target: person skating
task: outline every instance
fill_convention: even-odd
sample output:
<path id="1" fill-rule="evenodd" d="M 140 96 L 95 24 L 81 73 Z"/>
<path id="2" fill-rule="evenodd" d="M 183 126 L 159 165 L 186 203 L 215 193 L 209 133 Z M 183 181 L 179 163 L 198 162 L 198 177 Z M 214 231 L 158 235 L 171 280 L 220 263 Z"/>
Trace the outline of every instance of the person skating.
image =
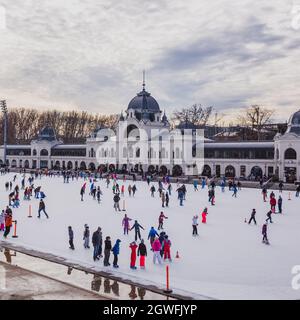
<path id="1" fill-rule="evenodd" d="M 110 266 L 109 260 L 110 256 L 110 254 L 112 247 L 111 240 L 109 236 L 107 236 L 104 242 L 104 266 Z"/>
<path id="2" fill-rule="evenodd" d="M 272 213 L 275 213 L 276 208 L 276 204 L 277 202 L 275 196 L 275 195 L 271 197 L 270 198 L 270 205 Z"/>
<path id="3" fill-rule="evenodd" d="M 138 247 L 135 241 L 131 243 L 129 247 L 130 247 L 131 251 L 130 266 L 131 269 L 136 269 L 138 268 L 134 265 L 136 264 L 137 250 Z"/>
<path id="4" fill-rule="evenodd" d="M 268 210 L 266 222 L 270 221 L 270 223 L 272 223 L 272 219 L 271 214 L 272 216 L 272 211 L 270 210 L 269 212 Z"/>
<path id="5" fill-rule="evenodd" d="M 150 189 L 151 195 L 151 197 L 155 197 L 154 196 L 156 190 L 154 185 L 152 185 Z"/>
<path id="6" fill-rule="evenodd" d="M 160 265 L 162 263 L 161 258 L 161 256 L 160 252 L 161 248 L 162 247 L 160 242 L 158 238 L 156 237 L 152 245 L 153 255 L 153 263 L 155 264 L 157 260 Z"/>
<path id="7" fill-rule="evenodd" d="M 167 192 L 165 196 L 165 201 L 166 207 L 169 207 L 169 195 Z"/>
<path id="8" fill-rule="evenodd" d="M 120 252 L 120 244 L 121 240 L 119 239 L 117 239 L 116 242 L 111 251 L 112 251 L 114 256 L 113 265 L 114 268 L 119 268 L 118 263 L 118 256 Z"/>
<path id="9" fill-rule="evenodd" d="M 170 184 L 169 182 L 168 188 L 167 188 L 169 196 L 171 196 L 172 188 L 171 182 Z"/>
<path id="10" fill-rule="evenodd" d="M 168 219 L 168 217 L 163 214 L 165 213 L 161 212 L 158 219 L 159 224 L 158 226 L 158 230 L 163 229 L 163 225 L 164 219 Z"/>
<path id="11" fill-rule="evenodd" d="M 198 191 L 198 180 L 195 180 L 193 181 L 194 191 Z"/>
<path id="12" fill-rule="evenodd" d="M 165 207 L 165 194 L 162 190 L 161 195 L 162 208 L 163 207 Z"/>
<path id="13" fill-rule="evenodd" d="M 141 241 L 138 247 L 137 255 L 140 256 L 140 267 L 141 269 L 145 269 L 145 261 L 147 254 L 147 249 L 143 239 L 141 239 Z"/>
<path id="14" fill-rule="evenodd" d="M 282 206 L 283 200 L 281 196 L 279 194 L 278 203 L 277 201 L 278 209 L 278 213 L 280 213 L 281 215 L 282 211 Z"/>
<path id="15" fill-rule="evenodd" d="M 266 244 L 269 244 L 269 241 L 267 235 L 267 223 L 265 223 L 262 228 L 262 233 L 263 237 L 262 242 Z"/>
<path id="16" fill-rule="evenodd" d="M 83 196 L 85 192 L 85 188 L 86 187 L 82 186 L 80 191 L 81 201 L 85 200 L 83 198 Z"/>
<path id="17" fill-rule="evenodd" d="M 5 213 L 3 209 L 0 215 L 0 231 L 4 231 L 5 225 Z"/>
<path id="18" fill-rule="evenodd" d="M 102 258 L 103 257 L 102 252 L 102 247 L 103 243 L 101 227 L 97 228 L 99 229 L 99 244 L 97 257 L 100 258 Z"/>
<path id="19" fill-rule="evenodd" d="M 10 230 L 12 226 L 12 213 L 8 212 L 6 212 L 5 219 L 5 227 L 4 238 L 7 238 L 7 236 L 10 232 Z"/>
<path id="20" fill-rule="evenodd" d="M 171 242 L 168 238 L 168 234 L 167 236 L 166 234 L 163 247 L 164 253 L 164 260 L 168 259 L 171 262 L 172 261 L 171 256 L 170 250 L 171 248 Z"/>
<path id="21" fill-rule="evenodd" d="M 257 223 L 255 217 L 256 213 L 256 209 L 253 209 L 251 215 L 250 219 L 249 220 L 248 224 L 251 224 L 252 220 L 255 224 L 256 226 Z"/>
<path id="22" fill-rule="evenodd" d="M 148 240 L 150 240 L 150 243 L 151 247 L 154 241 L 156 236 L 158 237 L 159 235 L 156 230 L 155 230 L 153 226 L 152 226 L 149 232 L 148 236 Z"/>
<path id="23" fill-rule="evenodd" d="M 128 190 L 129 197 L 131 197 L 132 193 L 132 187 L 129 183 Z"/>
<path id="24" fill-rule="evenodd" d="M 132 192 L 133 196 L 134 197 L 137 190 L 137 188 L 135 184 L 134 184 L 132 188 Z"/>
<path id="25" fill-rule="evenodd" d="M 207 208 L 205 207 L 202 213 L 202 223 L 206 224 L 206 219 L 208 212 Z"/>
<path id="26" fill-rule="evenodd" d="M 70 247 L 69 248 L 73 250 L 75 249 L 74 246 L 73 239 L 74 241 L 74 233 L 71 226 L 68 227 L 69 243 Z"/>
<path id="27" fill-rule="evenodd" d="M 123 231 L 124 229 L 124 235 L 127 234 L 127 236 L 130 228 L 129 223 L 129 221 L 133 220 L 127 216 L 127 215 L 126 213 L 122 221 Z"/>
<path id="28" fill-rule="evenodd" d="M 101 202 L 101 198 L 102 192 L 99 186 L 97 188 L 97 200 L 99 204 Z"/>
<path id="29" fill-rule="evenodd" d="M 283 189 L 284 186 L 282 181 L 280 181 L 279 184 L 279 192 L 282 193 Z"/>
<path id="30" fill-rule="evenodd" d="M 113 198 L 115 211 L 121 211 L 119 203 L 120 202 L 120 198 L 119 193 L 116 193 Z"/>
<path id="31" fill-rule="evenodd" d="M 100 227 L 98 227 L 96 231 L 93 233 L 92 238 L 92 243 L 94 248 L 93 255 L 93 259 L 94 261 L 99 260 L 98 252 L 99 252 L 100 235 Z"/>
<path id="32" fill-rule="evenodd" d="M 232 187 L 233 192 L 232 197 L 236 197 L 235 198 L 237 197 L 237 193 L 238 189 L 237 190 L 237 185 L 234 183 Z"/>
<path id="33" fill-rule="evenodd" d="M 296 188 L 296 192 L 295 196 L 298 197 L 299 197 L 300 191 L 300 183 L 299 186 L 298 184 Z"/>
<path id="34" fill-rule="evenodd" d="M 177 188 L 178 193 L 178 197 L 180 206 L 183 206 L 184 194 L 183 190 L 181 189 L 183 188 L 179 188 L 178 190 Z"/>
<path id="35" fill-rule="evenodd" d="M 267 196 L 267 190 L 265 187 L 262 189 L 263 201 L 266 202 Z"/>
<path id="36" fill-rule="evenodd" d="M 194 236 L 198 236 L 198 229 L 197 231 L 198 223 L 198 217 L 196 214 L 192 219 L 192 224 L 193 230 L 192 235 Z"/>
<path id="37" fill-rule="evenodd" d="M 40 215 L 42 211 L 45 215 L 48 220 L 49 217 L 45 210 L 45 204 L 43 200 L 44 199 L 40 199 L 38 214 L 38 218 L 40 218 Z"/>
<path id="38" fill-rule="evenodd" d="M 90 248 L 89 244 L 90 236 L 90 232 L 89 227 L 86 223 L 84 226 L 85 229 L 84 230 L 83 236 L 84 244 L 84 248 L 88 249 Z"/>
<path id="39" fill-rule="evenodd" d="M 137 220 L 135 220 L 134 224 L 130 229 L 130 231 L 134 229 L 135 231 L 135 241 L 137 241 L 138 237 L 140 241 L 141 238 L 140 229 L 144 229 L 143 230 L 145 229 L 139 224 Z"/>

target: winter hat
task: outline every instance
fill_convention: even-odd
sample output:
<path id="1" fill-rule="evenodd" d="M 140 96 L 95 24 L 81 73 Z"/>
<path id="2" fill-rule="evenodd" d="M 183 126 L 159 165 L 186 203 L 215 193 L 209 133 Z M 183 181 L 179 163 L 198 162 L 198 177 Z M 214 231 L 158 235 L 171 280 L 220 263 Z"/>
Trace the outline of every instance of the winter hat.
<path id="1" fill-rule="evenodd" d="M 141 239 L 141 243 L 144 243 L 144 239 Z"/>

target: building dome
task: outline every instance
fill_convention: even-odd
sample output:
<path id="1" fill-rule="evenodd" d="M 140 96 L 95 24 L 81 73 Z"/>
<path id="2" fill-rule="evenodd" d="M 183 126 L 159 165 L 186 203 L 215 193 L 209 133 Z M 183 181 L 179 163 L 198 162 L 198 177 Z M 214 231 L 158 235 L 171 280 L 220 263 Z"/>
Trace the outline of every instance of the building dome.
<path id="1" fill-rule="evenodd" d="M 39 132 L 38 136 L 38 140 L 43 140 L 52 141 L 56 140 L 56 136 L 55 131 L 52 127 L 48 126 L 46 126 Z"/>
<path id="2" fill-rule="evenodd" d="M 150 93 L 145 90 L 145 88 L 143 88 L 143 90 L 137 94 L 137 96 L 133 98 L 130 102 L 128 106 L 128 110 L 131 109 L 132 109 L 136 110 L 141 109 L 142 111 L 147 110 L 151 112 L 160 112 L 160 108 L 158 103 L 155 98 L 152 97 Z"/>
<path id="3" fill-rule="evenodd" d="M 293 114 L 292 115 L 289 120 L 288 124 L 288 128 L 286 132 L 287 133 L 293 133 L 299 135 L 300 135 L 300 110 L 299 110 Z"/>

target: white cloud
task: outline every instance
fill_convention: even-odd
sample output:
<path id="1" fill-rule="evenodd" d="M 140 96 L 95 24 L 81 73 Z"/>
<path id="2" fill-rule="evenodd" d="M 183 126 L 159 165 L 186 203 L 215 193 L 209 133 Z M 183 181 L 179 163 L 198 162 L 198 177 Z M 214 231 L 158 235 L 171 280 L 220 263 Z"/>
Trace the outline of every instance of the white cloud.
<path id="1" fill-rule="evenodd" d="M 30 0 L 7 0 L 0 3 L 5 8 L 7 29 L 0 31 L 0 80 L 1 96 L 6 98 L 10 106 L 21 106 L 72 108 L 81 108 L 94 112 L 118 112 L 125 107 L 141 86 L 141 70 L 147 68 L 147 88 L 156 97 L 162 108 L 170 112 L 177 107 L 186 106 L 195 102 L 214 106 L 220 111 L 233 114 L 232 110 L 254 103 L 267 105 L 277 110 L 276 117 L 280 120 L 286 120 L 288 113 L 298 109 L 300 100 L 297 86 L 300 76 L 298 59 L 300 51 L 300 31 L 292 27 L 294 1 L 267 0 L 245 1 L 156 0 L 148 1 L 126 0 L 120 1 L 70 0 L 63 2 L 59 0 L 45 0 L 41 2 Z"/>

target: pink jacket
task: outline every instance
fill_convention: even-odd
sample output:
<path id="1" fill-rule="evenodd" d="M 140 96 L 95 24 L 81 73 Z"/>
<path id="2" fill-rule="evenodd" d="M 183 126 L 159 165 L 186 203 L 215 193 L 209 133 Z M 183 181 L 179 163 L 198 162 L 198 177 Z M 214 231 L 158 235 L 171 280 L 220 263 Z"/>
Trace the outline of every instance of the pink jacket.
<path id="1" fill-rule="evenodd" d="M 154 252 L 156 251 L 160 251 L 161 249 L 161 244 L 159 240 L 160 239 L 157 239 L 153 242 L 152 247 L 152 248 Z"/>

